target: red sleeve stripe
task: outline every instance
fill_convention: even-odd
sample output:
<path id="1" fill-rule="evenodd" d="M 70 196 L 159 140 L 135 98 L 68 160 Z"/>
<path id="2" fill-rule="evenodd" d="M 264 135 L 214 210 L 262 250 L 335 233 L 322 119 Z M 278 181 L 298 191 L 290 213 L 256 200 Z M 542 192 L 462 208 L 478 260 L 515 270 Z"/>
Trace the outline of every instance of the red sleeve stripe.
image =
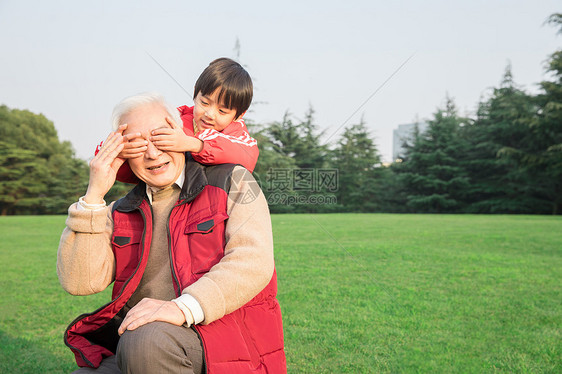
<path id="1" fill-rule="evenodd" d="M 198 138 L 203 141 L 207 141 L 219 138 L 225 139 L 233 143 L 240 144 L 252 147 L 257 145 L 257 141 L 253 138 L 245 131 L 242 136 L 237 137 L 229 135 L 224 134 L 213 129 L 206 129 L 198 134 Z"/>

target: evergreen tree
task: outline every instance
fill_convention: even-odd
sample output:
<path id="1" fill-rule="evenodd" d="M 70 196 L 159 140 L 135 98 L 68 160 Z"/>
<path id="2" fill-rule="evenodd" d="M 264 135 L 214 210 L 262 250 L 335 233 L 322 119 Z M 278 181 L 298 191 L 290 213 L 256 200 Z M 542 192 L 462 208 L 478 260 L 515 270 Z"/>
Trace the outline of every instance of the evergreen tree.
<path id="1" fill-rule="evenodd" d="M 506 146 L 500 150 L 500 154 L 517 162 L 520 169 L 527 174 L 532 181 L 532 186 L 527 193 L 536 201 L 534 213 L 543 213 L 562 214 L 562 50 L 558 50 L 551 55 L 548 62 L 547 71 L 552 75 L 553 80 L 540 82 L 542 91 L 536 98 L 537 110 L 533 120 L 528 123 L 528 136 L 524 143 L 518 146 Z M 562 14 L 551 15 L 548 22 L 559 28 L 558 33 L 562 33 Z"/>
<path id="2" fill-rule="evenodd" d="M 314 110 L 310 107 L 306 114 L 304 120 L 294 123 L 291 115 L 287 112 L 284 116 L 282 122 L 274 122 L 269 126 L 267 131 L 274 150 L 280 154 L 294 159 L 296 166 L 303 169 L 310 168 L 319 168 L 324 166 L 327 150 L 327 146 L 321 144 L 320 139 L 323 133 L 318 133 L 316 124 L 314 122 Z"/>
<path id="3" fill-rule="evenodd" d="M 437 110 L 433 119 L 429 121 L 427 130 L 422 134 L 415 134 L 413 142 L 406 150 L 403 161 L 393 169 L 400 174 L 406 195 L 406 205 L 414 212 L 425 212 L 436 213 L 457 212 L 463 209 L 468 185 L 468 176 L 462 165 L 461 159 L 466 152 L 467 146 L 461 134 L 461 127 L 466 124 L 467 120 L 458 116 L 453 100 L 447 97 L 445 108 Z"/>
<path id="4" fill-rule="evenodd" d="M 379 201 L 378 206 L 380 212 L 397 213 L 407 213 L 412 210 L 407 205 L 407 191 L 405 188 L 401 174 L 395 169 L 400 168 L 400 163 L 394 163 L 388 167 L 384 167 L 380 168 L 378 178 L 379 179 L 377 191 L 378 201 Z"/>
<path id="5" fill-rule="evenodd" d="M 274 213 L 282 213 L 294 211 L 293 207 L 288 206 L 284 204 L 280 204 L 279 194 L 283 193 L 290 195 L 294 194 L 290 182 L 285 179 L 279 180 L 288 175 L 296 168 L 295 160 L 288 155 L 279 153 L 276 147 L 269 137 L 269 129 L 266 127 L 259 127 L 258 125 L 247 122 L 251 134 L 257 141 L 259 149 L 259 158 L 253 173 L 254 177 L 259 184 L 268 202 L 270 202 L 270 210 Z"/>
<path id="6" fill-rule="evenodd" d="M 270 129 L 266 127 L 261 127 L 252 123 L 246 122 L 252 135 L 258 144 L 259 152 L 259 156 L 258 161 L 254 170 L 254 174 L 259 182 L 264 184 L 268 171 L 273 168 L 278 169 L 292 169 L 296 167 L 295 159 L 287 155 L 279 152 L 278 148 L 269 137 L 269 133 Z M 265 185 L 261 187 L 264 188 Z"/>
<path id="7" fill-rule="evenodd" d="M 364 212 L 375 212 L 380 207 L 381 159 L 373 139 L 371 137 L 363 119 L 361 119 L 360 123 L 346 128 L 339 140 L 335 152 L 334 166 L 339 170 L 338 202 L 345 211 Z"/>
<path id="8" fill-rule="evenodd" d="M 490 98 L 479 105 L 476 121 L 465 129 L 470 147 L 466 155 L 465 166 L 470 175 L 469 202 L 466 211 L 476 213 L 533 213 L 540 203 L 530 192 L 532 188 L 532 181 L 527 173 L 516 164 L 512 159 L 498 156 L 501 149 L 507 147 L 519 149 L 527 147 L 529 143 L 529 124 L 532 120 L 536 109 L 532 98 L 514 84 L 511 68 L 508 64 L 500 88 L 495 88 Z"/>
<path id="9" fill-rule="evenodd" d="M 533 166 L 531 174 L 537 181 L 539 185 L 539 195 L 550 203 L 552 214 L 562 214 L 562 49 L 551 55 L 548 70 L 554 74 L 554 81 L 544 81 L 540 83 L 544 93 L 538 94 L 537 101 L 539 106 L 537 122 L 533 134 L 539 146 L 535 155 L 538 160 L 525 163 L 529 166 Z"/>
<path id="10" fill-rule="evenodd" d="M 320 143 L 320 138 L 322 134 L 317 131 L 317 127 L 314 121 L 314 111 L 311 107 L 305 115 L 304 119 L 295 123 L 292 116 L 287 112 L 281 122 L 274 122 L 267 127 L 266 133 L 273 151 L 280 155 L 283 160 L 292 159 L 294 163 L 294 167 L 286 172 L 278 169 L 268 170 L 268 179 L 274 179 L 275 188 L 269 196 L 282 196 L 280 206 L 271 210 L 280 209 L 285 212 L 317 212 L 324 209 L 319 204 L 306 204 L 310 196 L 317 193 L 313 181 L 317 174 L 319 169 L 326 166 L 327 146 Z M 289 190 L 285 189 L 279 192 L 279 180 L 284 178 L 291 187 Z M 298 204 L 286 204 L 282 202 L 288 199 L 303 202 Z M 272 198 L 269 203 L 276 205 L 277 200 Z"/>

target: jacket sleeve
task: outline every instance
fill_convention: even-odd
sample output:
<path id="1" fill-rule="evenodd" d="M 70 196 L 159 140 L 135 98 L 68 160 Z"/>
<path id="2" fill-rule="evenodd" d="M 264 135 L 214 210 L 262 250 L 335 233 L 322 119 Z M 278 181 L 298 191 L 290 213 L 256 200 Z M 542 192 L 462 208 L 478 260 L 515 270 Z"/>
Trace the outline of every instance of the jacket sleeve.
<path id="1" fill-rule="evenodd" d="M 265 288 L 270 281 L 274 270 L 273 241 L 271 223 L 268 206 L 265 198 L 257 183 L 246 169 L 237 166 L 232 173 L 238 180 L 242 180 L 235 191 L 231 191 L 228 200 L 228 216 L 225 232 L 226 242 L 224 257 L 201 278 L 183 290 L 184 294 L 190 294 L 198 301 L 204 313 L 205 318 L 202 324 L 208 324 L 243 306 Z M 242 200 L 250 191 L 257 196 L 253 201 Z"/>
<path id="2" fill-rule="evenodd" d="M 78 209 L 78 203 L 74 203 L 69 209 L 65 228 L 61 236 L 57 256 L 57 274 L 62 287 L 72 295 L 89 295 L 103 291 L 114 280 L 115 272 L 115 260 L 111 245 L 111 240 L 113 228 L 113 223 L 111 215 L 111 206 L 98 210 L 92 210 Z"/>
<path id="3" fill-rule="evenodd" d="M 259 155 L 257 141 L 249 135 L 243 122 L 232 122 L 223 132 L 219 132 L 213 129 L 207 129 L 197 134 L 198 138 L 203 141 L 203 149 L 197 153 L 192 153 L 193 158 L 200 163 L 214 165 L 228 163 L 240 164 L 252 173 L 254 169 Z"/>

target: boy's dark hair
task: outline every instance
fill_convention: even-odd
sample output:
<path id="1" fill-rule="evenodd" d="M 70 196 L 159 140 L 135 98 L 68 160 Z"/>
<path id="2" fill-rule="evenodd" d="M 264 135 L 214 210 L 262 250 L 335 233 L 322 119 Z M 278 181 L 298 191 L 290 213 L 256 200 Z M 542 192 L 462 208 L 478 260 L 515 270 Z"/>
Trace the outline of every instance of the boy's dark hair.
<path id="1" fill-rule="evenodd" d="M 236 118 L 243 114 L 249 107 L 251 103 L 253 95 L 253 86 L 251 78 L 247 71 L 238 63 L 231 59 L 227 58 L 218 58 L 210 63 L 208 67 L 203 71 L 196 82 L 194 92 L 194 99 L 200 93 L 205 96 L 213 93 L 216 89 L 220 87 L 218 98 L 219 102 L 223 101 L 225 106 L 230 109 L 236 109 Z"/>

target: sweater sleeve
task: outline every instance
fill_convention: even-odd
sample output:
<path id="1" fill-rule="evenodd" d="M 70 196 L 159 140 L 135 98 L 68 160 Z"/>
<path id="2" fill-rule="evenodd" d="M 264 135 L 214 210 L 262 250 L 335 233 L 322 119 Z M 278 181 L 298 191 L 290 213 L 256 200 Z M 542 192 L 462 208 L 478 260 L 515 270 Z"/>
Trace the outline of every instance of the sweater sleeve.
<path id="1" fill-rule="evenodd" d="M 57 255 L 57 274 L 62 287 L 72 295 L 89 295 L 103 291 L 114 280 L 115 272 L 115 259 L 111 247 L 111 239 L 113 228 L 111 213 L 111 205 L 99 210 L 90 210 L 78 209 L 78 204 L 74 203 L 69 209 L 65 227 L 61 237 Z"/>
<path id="2" fill-rule="evenodd" d="M 254 170 L 259 155 L 259 151 L 256 140 L 250 136 L 242 122 L 232 122 L 223 132 L 219 132 L 213 129 L 207 129 L 197 134 L 198 138 L 203 141 L 203 147 L 201 151 L 197 153 L 192 153 L 193 158 L 200 163 L 214 165 L 228 163 L 240 164 L 251 172 Z"/>
<path id="3" fill-rule="evenodd" d="M 273 241 L 271 223 L 268 206 L 264 195 L 257 183 L 246 169 L 237 166 L 232 173 L 242 173 L 242 181 L 236 190 L 230 192 L 228 202 L 228 216 L 225 232 L 226 242 L 224 257 L 201 278 L 183 290 L 184 294 L 190 294 L 199 302 L 204 313 L 204 319 L 203 324 L 208 324 L 241 307 L 262 291 L 271 279 L 274 270 Z M 241 200 L 252 192 L 256 197 L 253 201 Z"/>

